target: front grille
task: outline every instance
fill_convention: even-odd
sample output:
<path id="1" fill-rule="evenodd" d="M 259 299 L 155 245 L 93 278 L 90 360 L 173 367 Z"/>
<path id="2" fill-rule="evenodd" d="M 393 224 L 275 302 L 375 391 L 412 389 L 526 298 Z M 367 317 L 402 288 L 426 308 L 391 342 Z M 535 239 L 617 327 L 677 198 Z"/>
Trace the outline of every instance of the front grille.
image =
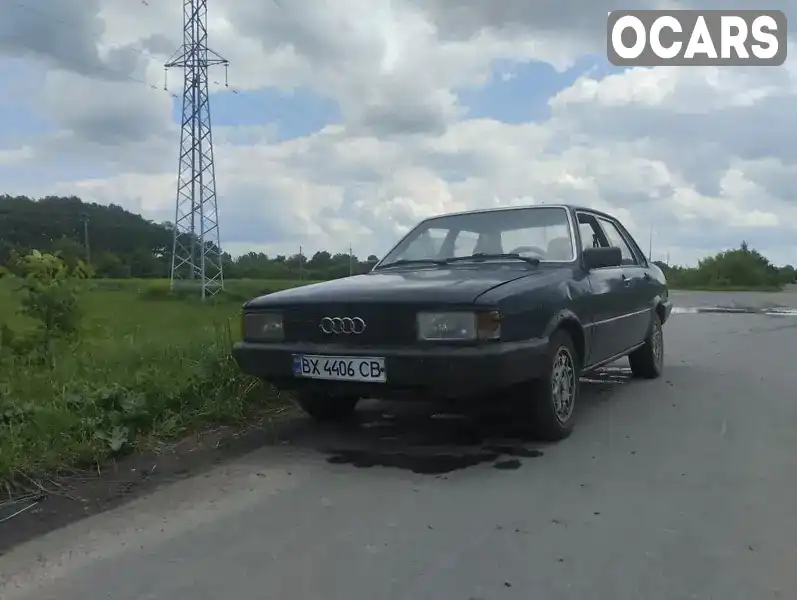
<path id="1" fill-rule="evenodd" d="M 301 307 L 286 309 L 283 313 L 283 322 L 285 341 L 290 342 L 323 343 L 332 343 L 356 346 L 399 345 L 413 343 L 416 338 L 414 310 L 408 310 L 406 306 L 382 305 L 354 306 L 326 305 L 322 307 Z M 327 334 L 321 330 L 320 325 L 323 317 L 359 317 L 367 324 L 362 334 Z"/>

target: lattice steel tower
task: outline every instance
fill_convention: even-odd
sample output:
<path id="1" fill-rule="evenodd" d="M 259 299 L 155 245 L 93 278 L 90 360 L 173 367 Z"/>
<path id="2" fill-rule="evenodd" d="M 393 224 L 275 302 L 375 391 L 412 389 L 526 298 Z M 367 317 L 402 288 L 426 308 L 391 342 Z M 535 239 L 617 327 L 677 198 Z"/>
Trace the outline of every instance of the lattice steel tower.
<path id="1" fill-rule="evenodd" d="M 222 65 L 227 68 L 229 61 L 207 47 L 207 0 L 183 0 L 183 44 L 165 65 L 165 70 L 176 67 L 184 69 L 184 80 L 181 135 L 170 283 L 172 289 L 181 284 L 199 285 L 203 299 L 223 289 L 223 272 L 219 230 L 208 82 L 208 71 L 211 66 Z"/>

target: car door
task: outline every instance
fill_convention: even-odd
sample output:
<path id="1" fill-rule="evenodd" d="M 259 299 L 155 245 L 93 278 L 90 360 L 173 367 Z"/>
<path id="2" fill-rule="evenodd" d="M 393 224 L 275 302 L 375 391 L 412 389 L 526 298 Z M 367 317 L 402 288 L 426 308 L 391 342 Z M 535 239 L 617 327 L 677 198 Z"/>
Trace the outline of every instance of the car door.
<path id="1" fill-rule="evenodd" d="M 626 339 L 622 337 L 622 329 L 618 323 L 630 309 L 630 299 L 627 292 L 627 288 L 622 279 L 623 266 L 598 268 L 590 270 L 587 275 L 592 293 L 586 316 L 583 320 L 588 334 L 588 357 L 585 364 L 590 365 L 607 360 L 625 350 Z M 611 246 L 595 215 L 586 211 L 576 211 L 577 219 L 582 248 L 605 247 Z"/>
<path id="2" fill-rule="evenodd" d="M 627 231 L 616 221 L 600 216 L 598 220 L 610 244 L 621 248 L 623 263 L 621 275 L 627 299 L 627 312 L 624 318 L 618 321 L 618 333 L 624 341 L 626 349 L 642 342 L 647 335 L 651 321 L 653 305 L 652 283 L 646 259 Z"/>

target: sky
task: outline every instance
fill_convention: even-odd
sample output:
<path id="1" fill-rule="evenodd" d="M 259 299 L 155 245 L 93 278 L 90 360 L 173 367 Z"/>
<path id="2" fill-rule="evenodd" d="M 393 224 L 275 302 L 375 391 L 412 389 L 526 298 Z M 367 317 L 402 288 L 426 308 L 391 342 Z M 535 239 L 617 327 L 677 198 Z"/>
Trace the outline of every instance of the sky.
<path id="1" fill-rule="evenodd" d="M 321 250 L 381 255 L 421 218 L 453 211 L 537 202 L 578 204 L 604 210 L 622 219 L 644 249 L 651 243 L 655 259 L 693 266 L 703 256 L 738 246 L 743 239 L 778 264 L 797 264 L 797 143 L 797 58 L 780 67 L 612 67 L 605 59 L 606 12 L 631 7 L 601 0 L 559 0 L 552 2 L 461 0 L 208 0 L 209 47 L 230 61 L 226 83 L 224 67 L 213 67 L 210 88 L 221 244 L 233 256 L 249 251 L 288 254 Z M 182 42 L 182 0 L 5 0 L 0 7 L 0 193 L 31 196 L 76 195 L 89 202 L 113 203 L 158 221 L 174 220 L 183 73 L 173 68 L 164 81 L 164 64 Z M 689 2 L 637 0 L 632 8 L 744 8 L 741 0 Z M 797 16 L 797 0 L 778 0 L 766 6 Z"/>

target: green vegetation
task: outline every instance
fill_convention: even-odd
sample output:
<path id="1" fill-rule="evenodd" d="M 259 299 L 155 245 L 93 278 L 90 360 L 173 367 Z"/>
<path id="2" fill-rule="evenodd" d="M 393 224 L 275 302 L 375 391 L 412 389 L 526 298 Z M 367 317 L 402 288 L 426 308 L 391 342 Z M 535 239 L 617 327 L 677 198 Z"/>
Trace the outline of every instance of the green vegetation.
<path id="1" fill-rule="evenodd" d="M 59 253 L 69 265 L 75 265 L 79 259 L 90 263 L 97 278 L 164 278 L 169 276 L 172 241 L 172 224 L 149 221 L 118 206 L 85 203 L 75 197 L 49 197 L 35 200 L 25 197 L 0 196 L 0 265 L 7 265 L 13 254 L 24 255 L 34 250 L 50 253 Z M 320 250 L 309 258 L 298 253 L 290 256 L 270 256 L 253 252 L 234 258 L 225 252 L 222 256 L 225 279 L 286 280 L 326 280 L 366 272 L 378 258 L 372 254 L 364 261 L 345 253 L 333 254 Z"/>
<path id="2" fill-rule="evenodd" d="M 31 253 L 10 266 L 0 281 L 0 488 L 17 486 L 40 474 L 100 463 L 109 457 L 210 426 L 250 424 L 284 409 L 288 401 L 267 384 L 241 374 L 228 352 L 238 332 L 239 297 L 287 287 L 300 282 L 230 282 L 236 291 L 203 304 L 200 300 L 176 300 L 168 295 L 168 281 L 114 280 L 90 280 L 84 263 L 71 267 L 59 258 L 49 254 Z"/>
<path id="3" fill-rule="evenodd" d="M 371 265 L 348 255 L 319 252 L 309 259 L 301 255 L 269 257 L 255 252 L 235 259 L 224 254 L 225 292 L 206 302 L 169 291 L 171 224 L 150 222 L 117 206 L 88 205 L 77 198 L 46 198 L 36 201 L 23 197 L 0 196 L 0 487 L 20 484 L 26 477 L 101 462 L 114 455 L 209 426 L 251 424 L 288 404 L 268 384 L 240 374 L 229 352 L 238 332 L 238 313 L 243 302 L 257 295 L 368 270 Z"/>
<path id="4" fill-rule="evenodd" d="M 779 291 L 784 285 L 794 283 L 797 279 L 794 267 L 790 265 L 778 268 L 771 264 L 768 259 L 743 241 L 738 249 L 725 251 L 699 261 L 698 266 L 694 268 L 667 265 L 660 262 L 655 263 L 663 270 L 671 287 L 675 289 L 730 291 L 756 290 L 761 291 Z"/>

